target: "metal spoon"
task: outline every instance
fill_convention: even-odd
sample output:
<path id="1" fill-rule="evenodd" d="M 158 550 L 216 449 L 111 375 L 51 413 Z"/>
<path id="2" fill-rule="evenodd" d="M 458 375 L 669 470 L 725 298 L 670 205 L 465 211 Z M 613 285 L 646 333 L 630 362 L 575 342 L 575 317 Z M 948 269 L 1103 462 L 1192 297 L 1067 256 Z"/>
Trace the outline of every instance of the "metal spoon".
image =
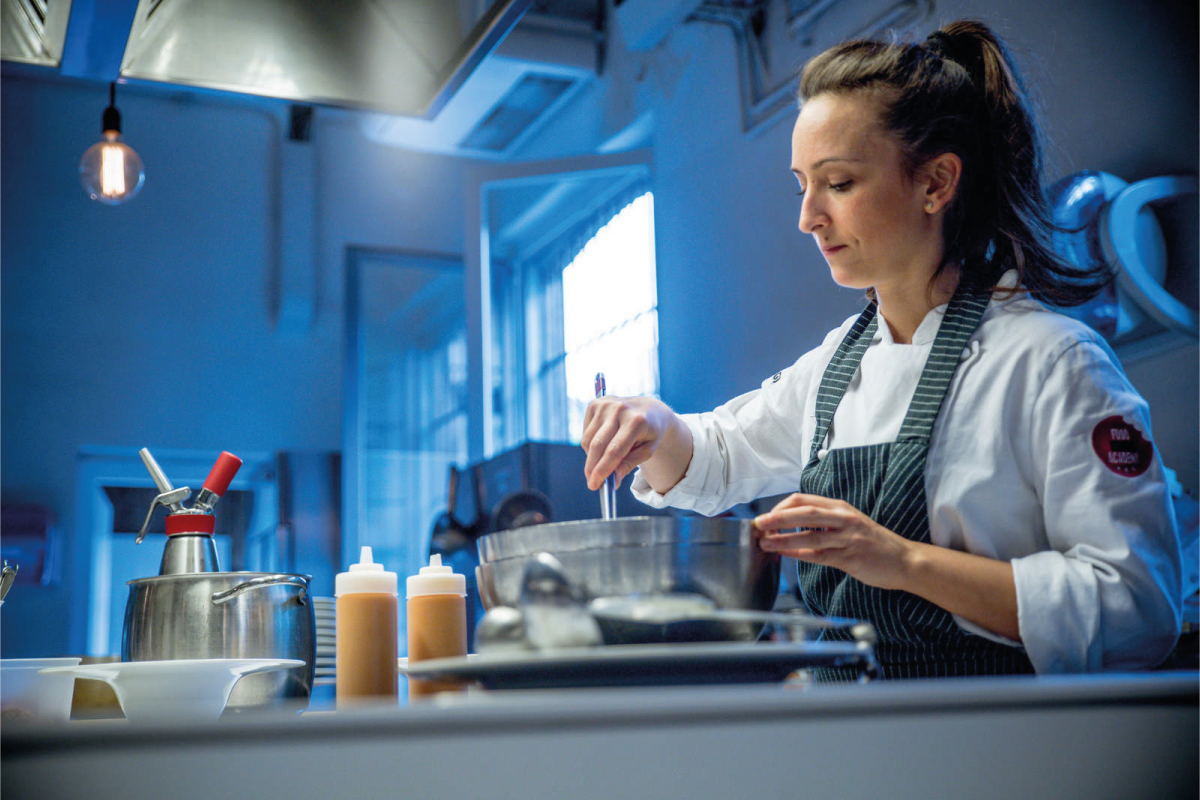
<path id="1" fill-rule="evenodd" d="M 607 477 L 601 490 L 600 489 L 602 519 L 608 520 L 616 518 L 616 481 L 615 472 Z M 604 373 L 597 373 L 595 379 L 595 398 L 606 396 L 606 385 Z"/>

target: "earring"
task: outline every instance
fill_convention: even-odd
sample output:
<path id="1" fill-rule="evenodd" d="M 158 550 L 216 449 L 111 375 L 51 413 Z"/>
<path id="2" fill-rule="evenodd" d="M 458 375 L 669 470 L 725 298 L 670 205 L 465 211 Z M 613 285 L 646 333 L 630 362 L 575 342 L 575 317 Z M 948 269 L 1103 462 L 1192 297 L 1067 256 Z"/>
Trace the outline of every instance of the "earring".
<path id="1" fill-rule="evenodd" d="M 931 212 L 934 208 L 934 204 L 932 200 L 927 200 L 924 205 L 924 209 Z"/>

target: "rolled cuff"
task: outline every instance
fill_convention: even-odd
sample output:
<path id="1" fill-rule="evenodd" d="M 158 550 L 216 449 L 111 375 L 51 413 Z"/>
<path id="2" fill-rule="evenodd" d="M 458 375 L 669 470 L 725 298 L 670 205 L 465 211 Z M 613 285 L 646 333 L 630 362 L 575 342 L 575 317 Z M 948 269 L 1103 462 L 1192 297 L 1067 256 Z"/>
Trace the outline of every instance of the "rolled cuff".
<path id="1" fill-rule="evenodd" d="M 684 475 L 674 487 L 665 493 L 656 492 L 644 477 L 640 468 L 635 472 L 631 490 L 635 498 L 646 505 L 656 508 L 672 507 L 709 515 L 725 510 L 717 507 L 721 493 L 711 486 L 707 486 L 709 469 L 724 464 L 710 433 L 699 424 L 698 414 L 684 414 L 679 417 L 691 432 L 693 444 L 692 458 Z"/>
<path id="2" fill-rule="evenodd" d="M 1017 596 L 1019 628 L 1023 644 L 1037 674 L 1074 673 L 1098 671 L 1103 667 L 1102 610 L 1096 577 L 1091 566 L 1054 551 L 1044 551 L 1011 560 Z"/>

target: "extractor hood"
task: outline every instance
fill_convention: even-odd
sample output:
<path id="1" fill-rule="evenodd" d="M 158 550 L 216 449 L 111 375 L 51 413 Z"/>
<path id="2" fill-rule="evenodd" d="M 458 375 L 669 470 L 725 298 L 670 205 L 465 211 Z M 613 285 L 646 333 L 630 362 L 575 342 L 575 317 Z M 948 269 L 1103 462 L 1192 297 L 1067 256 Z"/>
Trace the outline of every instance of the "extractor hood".
<path id="1" fill-rule="evenodd" d="M 122 78 L 273 97 L 301 103 L 343 107 L 431 119 L 490 51 L 499 44 L 533 0 L 0 0 L 3 16 L 3 59 L 52 67 L 64 75 L 108 82 Z"/>

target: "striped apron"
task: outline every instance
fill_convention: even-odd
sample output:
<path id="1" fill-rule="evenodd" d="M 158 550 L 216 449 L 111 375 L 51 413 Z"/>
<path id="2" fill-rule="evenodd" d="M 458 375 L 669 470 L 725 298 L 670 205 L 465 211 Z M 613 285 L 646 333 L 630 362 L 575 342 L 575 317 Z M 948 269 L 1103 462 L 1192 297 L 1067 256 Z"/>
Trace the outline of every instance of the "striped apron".
<path id="1" fill-rule="evenodd" d="M 924 479 L 927 451 L 933 426 L 955 369 L 988 304 L 991 295 L 959 288 L 950 303 L 895 442 L 823 451 L 824 444 L 837 407 L 879 325 L 873 304 L 866 308 L 841 343 L 821 379 L 816 406 L 816 428 L 808 462 L 801 475 L 800 492 L 844 500 L 896 534 L 917 542 L 930 543 Z M 835 568 L 799 562 L 799 582 L 805 603 L 814 614 L 870 620 L 878 634 L 876 652 L 884 679 L 1033 673 L 1032 665 L 1022 650 L 962 631 L 949 612 L 909 592 L 871 587 Z M 857 676 L 851 669 L 819 669 L 818 680 L 850 680 Z M 823 639 L 850 638 L 844 631 L 829 630 Z"/>

